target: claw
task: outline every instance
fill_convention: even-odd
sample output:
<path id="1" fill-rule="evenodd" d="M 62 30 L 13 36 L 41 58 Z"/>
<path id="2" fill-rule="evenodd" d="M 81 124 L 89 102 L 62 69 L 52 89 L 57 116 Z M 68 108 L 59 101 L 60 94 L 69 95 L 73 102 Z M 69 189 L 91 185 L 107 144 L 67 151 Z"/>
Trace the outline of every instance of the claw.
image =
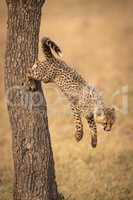
<path id="1" fill-rule="evenodd" d="M 22 83 L 22 86 L 28 91 L 32 91 L 33 92 L 37 90 L 37 88 L 35 80 L 29 80 L 27 81 Z"/>

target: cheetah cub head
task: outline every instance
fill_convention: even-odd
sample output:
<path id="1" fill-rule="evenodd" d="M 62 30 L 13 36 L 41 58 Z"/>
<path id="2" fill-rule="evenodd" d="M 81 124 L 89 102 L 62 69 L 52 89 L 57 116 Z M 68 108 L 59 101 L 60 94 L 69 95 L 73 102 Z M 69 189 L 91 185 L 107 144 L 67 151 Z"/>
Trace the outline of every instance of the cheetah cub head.
<path id="1" fill-rule="evenodd" d="M 97 110 L 96 115 L 96 122 L 102 125 L 104 130 L 107 131 L 111 131 L 111 129 L 116 119 L 115 110 L 114 108 L 107 107 L 102 110 Z"/>

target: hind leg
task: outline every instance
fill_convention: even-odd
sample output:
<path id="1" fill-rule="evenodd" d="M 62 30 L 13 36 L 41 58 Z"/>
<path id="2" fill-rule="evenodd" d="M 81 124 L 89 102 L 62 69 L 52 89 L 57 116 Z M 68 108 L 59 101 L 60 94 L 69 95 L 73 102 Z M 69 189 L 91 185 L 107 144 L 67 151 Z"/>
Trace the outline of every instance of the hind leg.
<path id="1" fill-rule="evenodd" d="M 37 83 L 38 77 L 37 68 L 38 62 L 36 61 L 32 67 L 28 69 L 28 71 L 26 75 L 26 79 L 25 82 L 22 83 L 22 84 L 26 89 L 27 90 L 33 91 L 37 90 Z"/>
<path id="2" fill-rule="evenodd" d="M 42 81 L 45 83 L 48 83 L 50 81 L 51 77 L 51 75 L 48 70 L 48 66 L 47 62 L 45 62 L 35 61 L 34 65 L 28 70 L 26 78 L 26 82 L 25 84 L 27 89 L 31 90 L 33 91 L 37 89 L 37 82 Z"/>
<path id="3" fill-rule="evenodd" d="M 76 130 L 75 133 L 75 138 L 78 143 L 82 138 L 83 136 L 83 126 L 81 118 L 81 115 L 78 109 L 73 105 L 72 106 L 72 110 L 75 123 Z"/>
<path id="4" fill-rule="evenodd" d="M 97 129 L 96 124 L 94 118 L 94 114 L 92 113 L 86 117 L 87 121 L 89 125 L 91 136 L 91 144 L 94 149 L 97 145 Z"/>

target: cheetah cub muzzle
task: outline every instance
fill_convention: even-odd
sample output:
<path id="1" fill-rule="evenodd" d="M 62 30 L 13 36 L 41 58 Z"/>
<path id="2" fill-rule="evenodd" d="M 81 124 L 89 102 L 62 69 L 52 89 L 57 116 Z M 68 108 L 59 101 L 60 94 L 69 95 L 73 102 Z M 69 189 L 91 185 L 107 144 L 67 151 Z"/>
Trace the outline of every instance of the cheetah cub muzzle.
<path id="1" fill-rule="evenodd" d="M 32 67 L 29 71 L 27 76 L 29 81 L 37 80 L 45 83 L 49 83 L 51 82 L 57 85 L 57 86 L 67 98 L 70 103 L 75 123 L 75 136 L 77 143 L 81 140 L 83 136 L 83 130 L 82 117 L 85 117 L 89 125 L 90 132 L 91 136 L 91 143 L 92 147 L 96 147 L 97 143 L 97 128 L 96 124 L 98 123 L 102 125 L 105 131 L 111 131 L 112 126 L 115 121 L 115 109 L 110 107 L 106 107 L 103 101 L 103 99 L 98 90 L 94 87 L 88 84 L 82 77 L 82 76 L 77 73 L 76 70 L 67 65 L 63 60 L 57 58 L 53 55 L 51 50 L 55 51 L 60 57 L 61 51 L 59 47 L 52 41 L 48 38 L 44 37 L 42 40 L 42 48 L 45 58 L 43 61 L 36 61 Z"/>

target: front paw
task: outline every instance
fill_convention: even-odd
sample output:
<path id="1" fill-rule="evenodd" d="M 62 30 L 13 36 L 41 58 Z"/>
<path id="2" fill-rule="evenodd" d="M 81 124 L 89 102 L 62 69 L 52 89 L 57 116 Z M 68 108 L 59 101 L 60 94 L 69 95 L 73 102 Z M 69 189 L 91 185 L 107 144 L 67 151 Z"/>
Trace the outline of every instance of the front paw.
<path id="1" fill-rule="evenodd" d="M 97 137 L 98 136 L 95 135 L 91 136 L 91 146 L 94 148 L 96 148 L 97 144 Z"/>
<path id="2" fill-rule="evenodd" d="M 83 137 L 83 131 L 79 131 L 81 132 L 76 132 L 75 134 L 75 138 L 77 142 L 81 141 L 81 140 Z"/>

